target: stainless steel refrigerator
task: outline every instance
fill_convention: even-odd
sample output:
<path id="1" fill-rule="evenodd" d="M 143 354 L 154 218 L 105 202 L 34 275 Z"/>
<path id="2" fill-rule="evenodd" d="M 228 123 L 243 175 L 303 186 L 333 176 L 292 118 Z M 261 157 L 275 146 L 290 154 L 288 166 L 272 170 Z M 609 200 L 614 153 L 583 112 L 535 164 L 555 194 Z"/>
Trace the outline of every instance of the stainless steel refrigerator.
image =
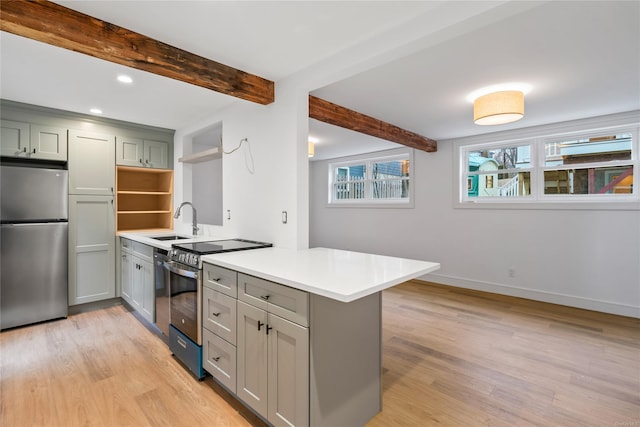
<path id="1" fill-rule="evenodd" d="M 27 166 L 7 166 L 3 164 L 0 168 L 0 271 L 0 330 L 53 319 L 66 317 L 68 307 L 68 170 Z"/>

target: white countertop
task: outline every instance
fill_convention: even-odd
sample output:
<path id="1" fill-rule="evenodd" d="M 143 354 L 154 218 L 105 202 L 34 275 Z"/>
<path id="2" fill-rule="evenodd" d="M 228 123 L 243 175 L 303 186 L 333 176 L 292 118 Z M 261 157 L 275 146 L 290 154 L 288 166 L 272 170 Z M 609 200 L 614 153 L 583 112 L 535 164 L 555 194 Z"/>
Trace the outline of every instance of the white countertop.
<path id="1" fill-rule="evenodd" d="M 203 261 L 224 267 L 343 302 L 350 302 L 440 269 L 439 263 L 325 248 L 317 248 L 298 250 L 273 247 L 267 248 L 207 255 L 202 257 Z M 179 242 L 184 243 L 225 239 L 229 237 L 209 236 L 190 236 L 186 234 L 165 232 L 121 232 L 120 237 L 129 239 L 158 248 L 169 250 L 172 244 Z M 181 235 L 187 239 L 159 241 L 151 237 L 156 236 L 175 235 Z"/>
<path id="2" fill-rule="evenodd" d="M 315 248 L 304 250 L 285 249 L 273 247 L 253 250 L 224 253 L 203 256 L 203 261 L 276 282 L 343 302 L 350 302 L 436 270 L 441 267 L 438 263 L 325 248 Z"/>

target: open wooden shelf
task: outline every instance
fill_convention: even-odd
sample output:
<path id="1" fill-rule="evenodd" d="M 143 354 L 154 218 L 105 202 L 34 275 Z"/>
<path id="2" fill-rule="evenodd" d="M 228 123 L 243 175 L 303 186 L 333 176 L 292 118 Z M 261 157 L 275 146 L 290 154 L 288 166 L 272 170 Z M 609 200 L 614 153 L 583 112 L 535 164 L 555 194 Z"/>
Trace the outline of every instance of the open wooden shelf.
<path id="1" fill-rule="evenodd" d="M 116 172 L 117 219 L 116 224 L 116 231 L 163 230 L 173 229 L 173 216 L 172 212 L 173 202 L 173 171 L 171 170 L 118 166 Z"/>

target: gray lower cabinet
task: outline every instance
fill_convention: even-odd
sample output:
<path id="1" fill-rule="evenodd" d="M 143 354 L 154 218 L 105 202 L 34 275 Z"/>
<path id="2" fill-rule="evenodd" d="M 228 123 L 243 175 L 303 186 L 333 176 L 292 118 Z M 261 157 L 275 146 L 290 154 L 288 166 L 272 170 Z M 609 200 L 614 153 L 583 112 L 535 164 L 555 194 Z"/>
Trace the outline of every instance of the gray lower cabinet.
<path id="1" fill-rule="evenodd" d="M 381 291 L 349 303 L 345 303 L 228 269 L 205 263 L 203 279 L 203 367 L 247 406 L 274 426 L 363 426 L 382 409 L 381 369 L 382 364 Z M 233 318 L 234 307 L 236 312 L 235 322 Z"/>
<path id="2" fill-rule="evenodd" d="M 238 355 L 237 396 L 275 426 L 305 426 L 309 424 L 309 333 L 308 328 L 301 326 L 242 301 L 238 301 Z"/>
<path id="3" fill-rule="evenodd" d="M 309 335 L 307 311 L 308 305 L 308 293 L 217 266 L 205 263 L 203 270 L 203 368 L 254 411 L 275 426 L 309 426 Z"/>
<path id="4" fill-rule="evenodd" d="M 69 305 L 81 304 L 115 297 L 115 239 L 114 202 L 113 197 L 82 195 L 69 195 Z"/>
<path id="5" fill-rule="evenodd" d="M 203 272 L 203 304 L 202 308 L 203 330 L 203 368 L 222 384 L 231 392 L 236 393 L 236 369 L 237 355 L 236 340 L 237 302 L 236 298 L 237 292 L 237 275 L 235 271 L 204 263 Z"/>
<path id="6" fill-rule="evenodd" d="M 153 247 L 137 242 L 122 238 L 120 247 L 121 257 L 121 296 L 126 301 L 149 322 L 153 323 L 155 319 L 155 299 L 153 259 Z"/>
<path id="7" fill-rule="evenodd" d="M 133 265 L 131 249 L 131 241 L 127 239 L 121 238 L 120 253 L 120 272 L 121 274 L 120 279 L 121 287 L 120 292 L 123 299 L 132 305 L 132 265 Z"/>

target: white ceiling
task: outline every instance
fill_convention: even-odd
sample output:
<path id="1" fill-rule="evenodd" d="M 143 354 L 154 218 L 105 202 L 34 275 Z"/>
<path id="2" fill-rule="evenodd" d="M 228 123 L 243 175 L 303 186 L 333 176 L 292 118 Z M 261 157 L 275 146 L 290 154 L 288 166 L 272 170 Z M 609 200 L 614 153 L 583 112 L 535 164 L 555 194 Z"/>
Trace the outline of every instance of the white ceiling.
<path id="1" fill-rule="evenodd" d="M 340 78 L 312 91 L 314 95 L 437 140 L 640 109 L 640 1 L 507 2 L 375 1 L 334 2 L 330 1 L 147 1 L 62 1 L 57 3 L 200 55 L 277 82 L 281 79 L 314 68 L 335 71 Z M 2 32 L 0 36 L 0 98 L 84 113 L 92 107 L 100 107 L 106 117 L 174 129 L 185 127 L 232 103 L 246 101 L 96 59 Z M 472 107 L 464 97 L 481 86 L 518 80 L 533 85 L 533 91 L 527 96 L 525 118 L 508 126 L 480 127 L 472 124 Z M 319 139 L 314 160 L 360 152 L 363 145 L 372 151 L 387 148 L 389 143 L 311 120 L 309 133 Z M 127 87 L 114 80 L 119 72 L 131 75 L 135 82 Z"/>

